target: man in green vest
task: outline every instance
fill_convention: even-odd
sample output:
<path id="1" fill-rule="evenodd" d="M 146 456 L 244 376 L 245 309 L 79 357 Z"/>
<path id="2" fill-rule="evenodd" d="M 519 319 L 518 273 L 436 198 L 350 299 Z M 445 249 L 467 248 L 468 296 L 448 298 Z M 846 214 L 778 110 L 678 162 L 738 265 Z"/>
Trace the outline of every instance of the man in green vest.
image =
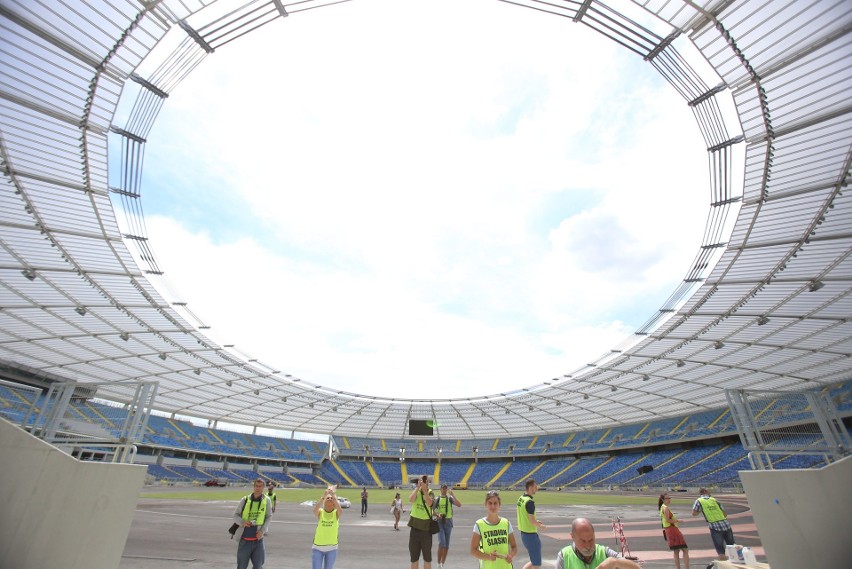
<path id="1" fill-rule="evenodd" d="M 546 527 L 536 516 L 533 496 L 537 491 L 538 486 L 534 479 L 528 479 L 525 483 L 525 492 L 519 499 L 517 503 L 517 525 L 521 534 L 522 542 L 528 553 L 530 561 L 524 565 L 522 569 L 539 569 L 542 563 L 542 550 L 540 537 L 538 531 Z"/>
<path id="2" fill-rule="evenodd" d="M 263 539 L 267 532 L 272 516 L 272 506 L 269 497 L 264 494 L 265 484 L 263 480 L 259 478 L 253 482 L 253 492 L 241 499 L 234 513 L 233 520 L 240 527 L 234 536 L 239 538 L 237 557 L 237 569 L 247 569 L 250 560 L 254 569 L 262 569 L 265 561 L 265 553 Z"/>
<path id="3" fill-rule="evenodd" d="M 268 489 L 267 495 L 271 501 L 272 513 L 276 513 L 275 512 L 277 505 L 277 496 L 274 491 L 276 485 L 273 480 L 269 480 L 267 491 Z"/>
<path id="4" fill-rule="evenodd" d="M 728 560 L 727 556 L 725 552 L 725 545 L 734 545 L 735 543 L 732 529 L 722 505 L 715 498 L 711 496 L 706 488 L 701 488 L 699 498 L 695 501 L 692 512 L 692 516 L 696 516 L 700 513 L 704 514 L 705 519 L 708 523 L 714 547 L 720 560 Z"/>
<path id="5" fill-rule="evenodd" d="M 432 519 L 432 508 L 434 501 L 434 493 L 429 487 L 428 475 L 424 475 L 416 481 L 416 486 L 408 498 L 412 505 L 408 525 L 410 527 L 409 546 L 411 569 L 419 569 L 419 560 L 422 554 L 424 569 L 431 569 L 431 559 L 432 535 L 430 531 L 430 523 Z"/>
<path id="6" fill-rule="evenodd" d="M 595 532 L 591 523 L 586 518 L 576 518 L 572 523 L 571 535 L 573 543 L 565 547 L 558 553 L 554 569 L 641 569 L 640 565 L 630 560 L 622 558 L 619 553 L 608 547 L 595 543 Z"/>
<path id="7" fill-rule="evenodd" d="M 441 494 L 436 498 L 433 510 L 438 517 L 439 531 L 438 535 L 439 541 L 437 552 L 438 561 L 437 562 L 438 569 L 442 569 L 445 562 L 450 544 L 450 539 L 453 528 L 453 508 L 462 506 L 461 502 L 457 499 L 452 491 L 448 489 L 448 484 L 441 484 Z"/>

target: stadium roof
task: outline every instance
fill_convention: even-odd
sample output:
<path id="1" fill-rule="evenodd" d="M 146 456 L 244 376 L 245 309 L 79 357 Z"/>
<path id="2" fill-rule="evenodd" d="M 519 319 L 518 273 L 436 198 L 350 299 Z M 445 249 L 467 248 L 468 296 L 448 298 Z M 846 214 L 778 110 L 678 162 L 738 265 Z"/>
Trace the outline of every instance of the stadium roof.
<path id="1" fill-rule="evenodd" d="M 3 180 L 0 201 L 0 358 L 5 365 L 85 382 L 159 381 L 157 409 L 182 415 L 278 429 L 375 437 L 407 437 L 407 419 L 436 419 L 440 438 L 472 438 L 566 432 L 696 412 L 725 405 L 725 388 L 798 390 L 848 380 L 852 374 L 852 205 L 847 191 L 852 147 L 852 4 L 826 1 L 775 2 L 653 0 L 610 3 L 519 0 L 510 4 L 591 27 L 644 59 L 665 77 L 693 112 L 706 143 L 711 176 L 707 224 L 702 245 L 678 289 L 632 338 L 605 355 L 590 355 L 588 367 L 516 391 L 461 399 L 411 400 L 365 396 L 291 376 L 210 340 L 201 321 L 184 303 L 165 300 L 153 283 L 163 277 L 142 218 L 140 176 L 146 138 L 167 96 L 198 63 L 238 37 L 264 25 L 298 25 L 300 11 L 335 8 L 336 1 L 205 1 L 193 0 L 74 2 L 0 0 L 0 155 Z M 676 48 L 691 41 L 715 71 L 694 69 Z M 168 54 L 153 50 L 168 33 L 183 38 Z M 120 232 L 112 200 L 120 201 L 130 232 Z M 119 102 L 134 101 L 127 118 L 117 123 Z M 733 101 L 738 121 L 723 111 Z"/>

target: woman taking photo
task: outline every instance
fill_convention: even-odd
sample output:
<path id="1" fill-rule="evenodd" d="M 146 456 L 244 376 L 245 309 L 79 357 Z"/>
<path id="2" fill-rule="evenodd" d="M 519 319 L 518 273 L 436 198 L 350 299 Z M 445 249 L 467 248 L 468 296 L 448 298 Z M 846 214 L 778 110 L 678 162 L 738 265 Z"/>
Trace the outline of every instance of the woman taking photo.
<path id="1" fill-rule="evenodd" d="M 480 560 L 480 569 L 507 569 L 512 567 L 512 560 L 518 551 L 511 523 L 499 515 L 501 501 L 498 491 L 487 491 L 485 501 L 487 515 L 476 522 L 474 526 L 470 546 L 470 554 Z"/>
<path id="2" fill-rule="evenodd" d="M 324 493 L 321 499 L 314 505 L 314 514 L 318 519 L 312 550 L 312 569 L 333 569 L 337 557 L 338 545 L 339 521 L 342 511 L 336 495 L 335 487 L 329 487 Z"/>
<path id="3" fill-rule="evenodd" d="M 664 493 L 659 496 L 658 504 L 664 535 L 670 550 L 673 552 L 674 560 L 676 569 L 681 569 L 680 558 L 680 552 L 683 551 L 684 569 L 689 569 L 690 564 L 689 560 L 688 547 L 682 534 L 677 525 L 677 519 L 669 506 L 671 499 L 668 493 Z"/>

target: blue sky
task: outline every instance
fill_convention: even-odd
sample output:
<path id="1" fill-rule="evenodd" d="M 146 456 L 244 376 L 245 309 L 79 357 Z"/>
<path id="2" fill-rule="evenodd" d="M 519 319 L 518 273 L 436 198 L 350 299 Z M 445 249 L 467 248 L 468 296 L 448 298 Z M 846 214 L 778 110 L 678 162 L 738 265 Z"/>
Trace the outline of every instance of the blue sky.
<path id="1" fill-rule="evenodd" d="M 462 397 L 515 390 L 573 371 L 622 342 L 652 315 L 683 277 L 700 244 L 708 202 L 707 160 L 700 134 L 685 103 L 646 62 L 586 28 L 560 18 L 490 0 L 410 2 L 363 0 L 291 16 L 235 41 L 208 57 L 170 96 L 147 142 L 142 195 L 151 245 L 172 286 L 163 294 L 176 296 L 211 326 L 209 336 L 277 369 L 318 384 L 352 392 L 403 398 Z"/>

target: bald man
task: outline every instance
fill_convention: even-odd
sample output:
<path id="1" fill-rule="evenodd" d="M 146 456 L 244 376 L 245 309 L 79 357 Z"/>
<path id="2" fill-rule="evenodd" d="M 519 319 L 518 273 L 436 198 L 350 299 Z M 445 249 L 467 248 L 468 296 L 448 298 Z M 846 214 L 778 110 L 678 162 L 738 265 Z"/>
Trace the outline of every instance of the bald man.
<path id="1" fill-rule="evenodd" d="M 572 523 L 571 535 L 573 543 L 560 551 L 557 556 L 555 569 L 641 569 L 640 565 L 630 560 L 624 559 L 615 551 L 610 548 L 595 543 L 595 532 L 591 523 L 586 518 L 576 518 Z"/>

